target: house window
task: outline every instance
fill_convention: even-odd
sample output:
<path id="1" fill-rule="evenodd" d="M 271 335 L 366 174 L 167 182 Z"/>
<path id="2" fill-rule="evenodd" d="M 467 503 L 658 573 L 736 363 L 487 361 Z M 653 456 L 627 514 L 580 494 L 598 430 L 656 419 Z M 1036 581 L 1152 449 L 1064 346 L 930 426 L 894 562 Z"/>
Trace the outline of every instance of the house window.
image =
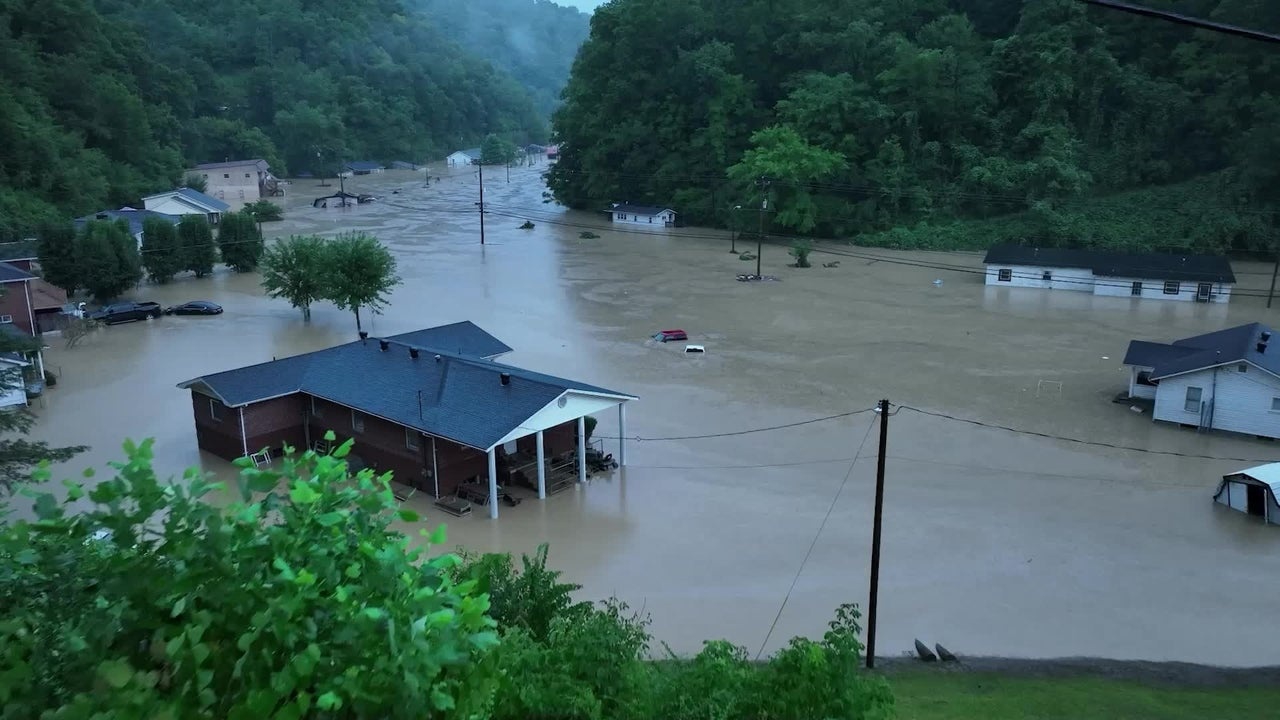
<path id="1" fill-rule="evenodd" d="M 223 418 L 219 405 L 216 400 L 210 399 L 209 402 L 209 414 L 211 419 L 216 422 L 221 422 Z"/>
<path id="2" fill-rule="evenodd" d="M 1000 269 L 998 272 L 998 281 L 1003 282 L 1011 282 L 1012 278 L 1012 269 Z"/>
<path id="3" fill-rule="evenodd" d="M 405 428 L 405 442 L 407 450 L 420 450 L 420 434 L 416 431 L 410 428 Z"/>
<path id="4" fill-rule="evenodd" d="M 224 179 L 229 179 L 229 173 L 224 173 Z"/>
<path id="5" fill-rule="evenodd" d="M 1280 397 L 1273 397 L 1271 400 L 1271 412 L 1280 412 Z"/>
<path id="6" fill-rule="evenodd" d="M 352 410 L 351 417 L 352 430 L 357 433 L 362 433 L 365 429 L 365 419 L 362 413 Z"/>
<path id="7" fill-rule="evenodd" d="M 1144 371 L 1140 371 L 1137 377 L 1137 385 L 1153 386 L 1157 385 L 1151 379 L 1151 371 L 1145 370 Z"/>
<path id="8" fill-rule="evenodd" d="M 0 324 L 8 324 L 13 323 L 13 317 L 10 315 L 0 315 Z"/>
<path id="9" fill-rule="evenodd" d="M 1202 388 L 1198 387 L 1187 387 L 1184 405 L 1184 411 L 1197 413 L 1201 411 Z"/>
<path id="10" fill-rule="evenodd" d="M 1042 281 L 1052 281 L 1052 271 L 1045 270 L 1042 274 Z"/>
<path id="11" fill-rule="evenodd" d="M 1247 372 L 1248 367 L 1247 363 L 1242 362 L 1237 365 L 1237 372 L 1243 373 Z"/>
<path id="12" fill-rule="evenodd" d="M 245 178 L 249 178 L 251 177 L 250 173 L 245 173 L 244 176 Z"/>
<path id="13" fill-rule="evenodd" d="M 1143 283 L 1139 281 L 1134 281 L 1131 286 L 1131 296 L 1142 296 L 1143 287 Z"/>
<path id="14" fill-rule="evenodd" d="M 1180 282 L 1174 281 L 1166 281 L 1163 286 L 1163 293 L 1169 295 L 1175 295 L 1180 293 Z"/>

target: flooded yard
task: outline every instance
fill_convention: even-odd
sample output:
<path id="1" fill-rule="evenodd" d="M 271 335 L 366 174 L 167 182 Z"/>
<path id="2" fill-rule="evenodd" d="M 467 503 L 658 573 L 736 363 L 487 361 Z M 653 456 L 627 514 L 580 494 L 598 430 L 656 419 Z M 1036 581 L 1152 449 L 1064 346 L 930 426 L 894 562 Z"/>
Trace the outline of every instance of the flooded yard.
<path id="1" fill-rule="evenodd" d="M 1103 298 L 1074 293 L 983 287 L 977 255 L 861 251 L 833 268 L 792 269 L 782 247 L 764 247 L 763 271 L 781 282 L 739 283 L 733 277 L 755 267 L 729 253 L 729 235 L 706 230 L 619 231 L 597 215 L 569 212 L 543 202 L 538 167 L 486 172 L 486 245 L 480 246 L 475 170 L 432 168 L 443 180 L 426 187 L 421 173 L 393 172 L 347 180 L 346 191 L 375 193 L 382 201 L 345 210 L 312 209 L 311 199 L 337 191 L 309 181 L 291 185 L 285 222 L 267 225 L 268 236 L 359 229 L 373 232 L 396 253 L 403 279 L 384 314 L 364 323 L 375 336 L 470 319 L 516 349 L 503 361 L 637 394 L 628 412 L 628 434 L 628 466 L 552 498 L 503 509 L 501 519 L 446 517 L 414 497 L 432 524 L 448 521 L 451 541 L 475 550 L 527 551 L 550 541 L 552 562 L 591 599 L 615 595 L 652 616 L 655 637 L 680 652 L 696 652 L 703 639 L 725 637 L 755 652 L 776 650 L 794 635 L 818 635 L 840 602 L 866 603 L 877 428 L 871 412 L 767 432 L 732 434 L 872 408 L 881 397 L 906 407 L 890 418 L 878 646 L 882 656 L 907 651 L 914 637 L 966 654 L 1050 657 L 1079 655 L 1240 665 L 1280 664 L 1280 653 L 1266 628 L 1280 587 L 1280 530 L 1210 503 L 1221 474 L 1277 457 L 1272 443 L 1161 426 L 1110 401 L 1128 382 L 1120 363 L 1130 338 L 1166 340 L 1271 317 L 1251 292 L 1266 289 L 1270 268 L 1237 264 L 1242 286 L 1229 306 Z M 168 304 L 203 298 L 226 306 L 221 317 L 175 317 L 107 328 L 69 351 L 54 337 L 46 361 L 60 381 L 37 406 L 39 439 L 93 447 L 64 468 L 65 476 L 119 457 L 123 439 L 155 437 L 158 469 L 175 474 L 193 464 L 229 478 L 229 465 L 196 450 L 189 395 L 174 385 L 192 377 L 355 340 L 355 317 L 324 304 L 308 324 L 285 302 L 265 298 L 255 276 L 221 271 L 209 278 L 141 288 L 136 297 Z M 1235 460 L 1210 460 L 1092 446 L 959 422 L 939 415 L 1090 441 Z M 693 357 L 646 339 L 663 328 L 684 328 L 708 353 Z M 601 415 L 597 435 L 617 435 L 617 417 Z M 579 239 L 580 226 L 596 226 L 600 239 Z"/>

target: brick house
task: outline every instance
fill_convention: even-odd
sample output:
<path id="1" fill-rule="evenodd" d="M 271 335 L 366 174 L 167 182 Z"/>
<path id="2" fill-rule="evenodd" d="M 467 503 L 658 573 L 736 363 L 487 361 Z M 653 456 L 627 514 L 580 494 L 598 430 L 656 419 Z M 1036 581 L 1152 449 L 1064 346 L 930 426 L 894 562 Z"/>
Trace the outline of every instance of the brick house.
<path id="1" fill-rule="evenodd" d="M 177 386 L 191 391 L 198 447 L 230 461 L 266 448 L 274 456 L 285 446 L 315 447 L 331 429 L 341 442 L 354 437 L 358 462 L 380 471 L 392 470 L 395 481 L 441 498 L 456 494 L 462 484 L 487 480 L 489 515 L 497 518 L 499 485 L 525 480 L 545 498 L 548 472 L 572 459 L 580 481 L 586 476 L 585 416 L 617 407 L 622 436 L 626 436 L 624 404 L 636 397 L 579 382 L 534 372 L 493 361 L 512 349 L 469 321 L 383 338 L 365 338 L 332 348 L 187 380 Z M 529 458 L 527 476 L 520 470 L 519 458 Z M 620 440 L 619 462 L 625 460 Z"/>

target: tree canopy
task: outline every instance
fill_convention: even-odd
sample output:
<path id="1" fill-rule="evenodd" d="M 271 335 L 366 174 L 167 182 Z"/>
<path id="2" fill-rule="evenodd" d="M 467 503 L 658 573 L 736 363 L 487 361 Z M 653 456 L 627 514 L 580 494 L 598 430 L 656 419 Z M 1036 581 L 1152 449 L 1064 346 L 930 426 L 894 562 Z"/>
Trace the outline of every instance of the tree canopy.
<path id="1" fill-rule="evenodd" d="M 1280 196 L 1275 158 L 1280 149 L 1280 60 L 1271 46 L 1089 7 L 1073 0 L 925 0 L 887 3 L 880 0 L 615 0 L 597 9 L 553 125 L 562 149 L 548 177 L 555 199 L 578 208 L 622 200 L 676 206 L 690 223 L 727 223 L 729 207 L 758 202 L 760 193 L 745 178 L 773 174 L 774 225 L 793 233 L 848 237 L 897 228 L 896 238 L 905 242 L 918 226 L 929 237 L 940 224 L 1027 213 L 1036 240 L 1087 245 L 1187 247 L 1209 251 L 1270 246 L 1270 236 L 1255 211 L 1273 209 Z M 1168 186 L 1167 217 L 1134 235 L 1131 225 L 1099 225 L 1092 204 L 1117 193 Z M 1249 0 L 1166 0 L 1161 7 L 1244 26 L 1280 32 L 1280 8 Z M 973 236 L 985 244 L 1028 237 Z M 1195 195 L 1176 189 L 1186 182 L 1197 182 Z"/>
<path id="2" fill-rule="evenodd" d="M 488 49 L 467 41 L 465 32 L 452 32 L 458 13 L 426 0 L 375 0 L 353 4 L 296 0 L 233 0 L 208 6 L 177 0 L 4 0 L 0 2 L 0 204 L 0 239 L 28 236 L 40 223 L 138 203 L 139 197 L 174 186 L 192 164 L 238 157 L 264 157 L 277 175 L 305 171 L 330 174 L 345 161 L 360 158 L 422 160 L 477 143 L 488 133 L 502 133 L 520 142 L 545 140 L 545 118 L 518 82 L 483 59 Z M 505 56 L 520 56 L 531 74 L 548 73 L 535 92 L 545 95 L 557 93 L 576 47 L 568 22 L 560 29 L 561 8 L 541 1 L 528 8 L 508 0 L 505 15 L 537 20 L 526 37 L 508 39 Z"/>

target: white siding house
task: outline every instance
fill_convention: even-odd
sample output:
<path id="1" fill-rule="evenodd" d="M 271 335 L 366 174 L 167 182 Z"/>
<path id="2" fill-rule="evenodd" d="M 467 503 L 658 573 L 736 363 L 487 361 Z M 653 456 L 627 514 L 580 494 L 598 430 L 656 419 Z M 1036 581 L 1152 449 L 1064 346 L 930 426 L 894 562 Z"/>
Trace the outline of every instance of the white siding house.
<path id="1" fill-rule="evenodd" d="M 197 174 L 203 178 L 206 184 L 205 193 L 210 196 L 226 202 L 233 208 L 238 210 L 269 195 L 283 194 L 283 188 L 269 171 L 269 164 L 263 159 L 244 160 L 201 164 L 189 172 Z"/>
<path id="2" fill-rule="evenodd" d="M 626 204 L 614 204 L 610 211 L 613 222 L 648 226 L 667 227 L 674 225 L 676 213 L 669 208 L 650 206 L 642 206 Z"/>
<path id="3" fill-rule="evenodd" d="M 1208 430 L 1221 430 L 1269 438 L 1280 438 L 1280 344 L 1270 349 L 1271 329 L 1254 323 L 1164 344 L 1136 341 L 1131 343 L 1124 362 L 1130 369 L 1129 397 L 1153 400 L 1152 416 L 1154 420 L 1176 423 Z"/>
<path id="4" fill-rule="evenodd" d="M 230 204 L 189 188 L 180 188 L 175 190 L 157 194 L 143 198 L 144 208 L 158 213 L 177 216 L 196 215 L 203 215 L 211 225 L 217 225 L 220 221 L 222 214 L 230 210 Z"/>
<path id="5" fill-rule="evenodd" d="M 480 148 L 473 148 L 469 149 L 456 151 L 447 156 L 446 161 L 448 167 L 458 167 L 467 166 L 479 161 L 481 157 L 481 152 Z"/>
<path id="6" fill-rule="evenodd" d="M 1160 254 L 1126 254 L 1087 250 L 1056 248 L 1045 249 L 1006 245 L 992 248 L 984 260 L 986 285 L 1088 292 L 1100 296 L 1224 303 L 1229 301 L 1235 278 L 1228 261 L 1225 257 Z"/>

